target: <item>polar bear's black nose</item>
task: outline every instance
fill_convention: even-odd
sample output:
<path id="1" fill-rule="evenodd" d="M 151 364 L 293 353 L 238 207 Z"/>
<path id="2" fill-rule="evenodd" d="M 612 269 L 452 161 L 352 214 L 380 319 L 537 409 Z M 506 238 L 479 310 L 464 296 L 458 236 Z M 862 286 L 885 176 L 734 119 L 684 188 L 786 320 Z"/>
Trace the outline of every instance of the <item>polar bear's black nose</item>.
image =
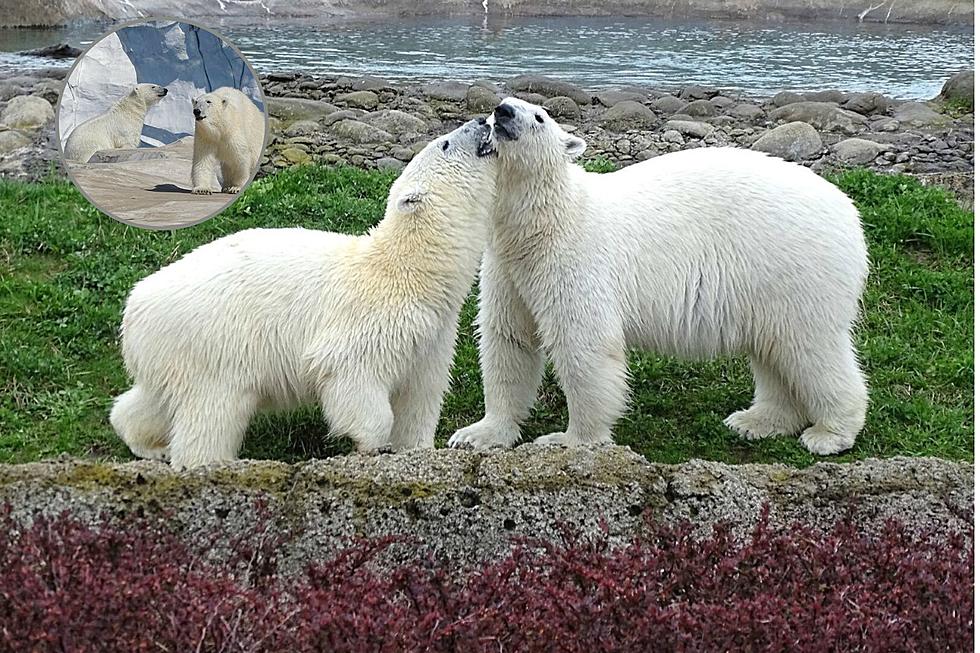
<path id="1" fill-rule="evenodd" d="M 196 108 L 194 108 L 193 111 L 194 116 L 197 118 L 199 118 L 201 114 L 200 109 Z"/>
<path id="2" fill-rule="evenodd" d="M 513 108 L 505 103 L 500 103 L 494 110 L 494 114 L 495 122 L 507 121 L 514 118 L 515 112 Z"/>

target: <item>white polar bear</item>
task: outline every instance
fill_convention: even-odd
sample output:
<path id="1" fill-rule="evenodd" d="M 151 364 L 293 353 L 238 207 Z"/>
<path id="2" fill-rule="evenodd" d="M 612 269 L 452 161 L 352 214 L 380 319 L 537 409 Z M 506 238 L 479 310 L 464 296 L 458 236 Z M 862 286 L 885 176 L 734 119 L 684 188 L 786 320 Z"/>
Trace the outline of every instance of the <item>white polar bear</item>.
<path id="1" fill-rule="evenodd" d="M 193 100 L 193 111 L 195 122 L 192 173 L 192 192 L 199 194 L 208 194 L 215 192 L 237 193 L 246 185 L 259 163 L 265 139 L 266 127 L 265 115 L 242 91 L 228 87 L 223 87 Z M 221 184 L 217 183 L 219 172 Z"/>
<path id="2" fill-rule="evenodd" d="M 858 212 L 845 194 L 806 168 L 755 152 L 728 148 L 690 150 L 658 157 L 611 174 L 590 174 L 571 162 L 586 149 L 584 141 L 563 131 L 540 107 L 510 98 L 496 108 L 492 118 L 498 156 L 497 196 L 490 243 L 482 263 L 478 322 L 486 411 L 484 419 L 455 433 L 449 444 L 479 448 L 513 445 L 520 437 L 519 425 L 529 414 L 543 370 L 542 350 L 550 356 L 569 404 L 568 430 L 538 438 L 537 443 L 611 442 L 611 428 L 626 406 L 628 346 L 692 359 L 747 352 L 756 383 L 753 406 L 728 416 L 726 424 L 749 439 L 802 432 L 802 443 L 814 454 L 832 454 L 851 447 L 865 420 L 867 392 L 850 337 L 868 272 L 866 248 Z"/>
<path id="3" fill-rule="evenodd" d="M 64 156 L 70 161 L 86 163 L 97 151 L 109 149 L 134 148 L 138 147 L 146 115 L 150 108 L 167 95 L 167 88 L 154 84 L 137 84 L 127 96 L 117 102 L 105 113 L 90 119 L 80 124 L 70 133 L 64 146 Z"/>
<path id="4" fill-rule="evenodd" d="M 390 191 L 384 219 L 366 235 L 357 237 L 305 229 L 250 229 L 206 244 L 137 283 L 126 302 L 122 326 L 122 353 L 135 386 L 116 399 L 109 420 L 136 456 L 170 460 L 174 466 L 187 467 L 235 459 L 249 420 L 259 408 L 286 408 L 318 400 L 334 433 L 350 435 L 361 452 L 431 447 L 443 396 L 447 388 L 460 307 L 471 288 L 488 235 L 495 171 L 485 148 L 490 129 L 483 121 L 473 121 L 431 143 L 411 161 Z"/>

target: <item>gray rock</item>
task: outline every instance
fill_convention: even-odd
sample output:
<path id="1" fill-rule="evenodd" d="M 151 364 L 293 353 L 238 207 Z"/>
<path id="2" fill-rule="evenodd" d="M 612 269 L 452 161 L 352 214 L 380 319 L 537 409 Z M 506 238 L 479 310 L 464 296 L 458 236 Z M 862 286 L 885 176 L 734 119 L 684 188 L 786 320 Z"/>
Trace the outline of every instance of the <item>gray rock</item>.
<path id="1" fill-rule="evenodd" d="M 781 107 L 787 105 L 805 101 L 805 99 L 801 94 L 788 91 L 783 91 L 774 95 L 772 99 L 773 106 Z"/>
<path id="2" fill-rule="evenodd" d="M 321 132 L 324 127 L 319 123 L 314 121 L 304 120 L 293 122 L 284 132 L 284 135 L 288 137 L 306 136 Z"/>
<path id="3" fill-rule="evenodd" d="M 563 119 L 578 120 L 581 112 L 577 103 L 572 99 L 566 96 L 556 96 L 545 101 L 543 106 L 554 119 Z"/>
<path id="4" fill-rule="evenodd" d="M 669 114 L 674 114 L 684 107 L 687 103 L 673 96 L 666 96 L 652 102 L 650 106 L 654 109 L 661 112 Z"/>
<path id="5" fill-rule="evenodd" d="M 352 110 L 338 110 L 338 111 L 322 118 L 319 122 L 325 126 L 329 126 L 337 122 L 344 120 L 358 120 L 364 113 Z"/>
<path id="6" fill-rule="evenodd" d="M 514 96 L 525 101 L 533 104 L 542 106 L 547 101 L 548 97 L 539 93 L 529 92 L 516 92 Z"/>
<path id="7" fill-rule="evenodd" d="M 890 132 L 896 132 L 900 127 L 900 122 L 890 117 L 886 117 L 874 121 L 869 124 L 869 128 L 873 131 Z"/>
<path id="8" fill-rule="evenodd" d="M 881 153 L 887 150 L 888 146 L 864 139 L 856 138 L 849 138 L 834 144 L 831 148 L 840 161 L 848 165 L 863 165 L 871 162 Z"/>
<path id="9" fill-rule="evenodd" d="M 13 128 L 38 128 L 54 118 L 54 110 L 48 101 L 40 97 L 25 95 L 12 98 L 0 114 L 0 124 L 6 125 Z"/>
<path id="10" fill-rule="evenodd" d="M 347 93 L 338 95 L 333 99 L 338 103 L 350 107 L 367 110 L 374 110 L 379 104 L 379 98 L 376 92 L 364 90 L 366 91 L 354 91 Z"/>
<path id="11" fill-rule="evenodd" d="M 805 122 L 792 122 L 777 127 L 766 132 L 752 145 L 751 149 L 775 155 L 790 161 L 798 161 L 809 159 L 822 150 L 823 145 L 819 134 L 814 127 Z"/>
<path id="12" fill-rule="evenodd" d="M 707 123 L 694 121 L 668 120 L 664 126 L 668 130 L 673 130 L 685 135 L 698 138 L 703 138 L 714 131 L 714 127 Z"/>
<path id="13" fill-rule="evenodd" d="M 366 114 L 360 117 L 361 121 L 385 131 L 394 134 L 417 135 L 426 132 L 426 123 L 417 117 L 403 111 L 391 109 Z"/>
<path id="14" fill-rule="evenodd" d="M 771 118 L 778 121 L 791 122 L 805 122 L 823 131 L 837 131 L 849 134 L 856 133 L 866 126 L 866 118 L 854 112 L 847 111 L 832 103 L 806 101 L 791 104 L 774 109 L 770 114 Z"/>
<path id="15" fill-rule="evenodd" d="M 655 114 L 647 107 L 635 101 L 623 101 L 608 109 L 603 113 L 600 119 L 605 127 L 618 131 L 624 131 L 628 129 L 653 127 L 657 121 Z"/>
<path id="16" fill-rule="evenodd" d="M 396 158 L 390 157 L 382 157 L 375 162 L 379 170 L 392 170 L 399 171 L 405 168 L 406 163 Z"/>
<path id="17" fill-rule="evenodd" d="M 407 162 L 411 160 L 415 154 L 411 148 L 403 147 L 397 147 L 392 149 L 392 156 L 397 159 L 401 161 Z"/>
<path id="18" fill-rule="evenodd" d="M 356 120 L 346 119 L 334 123 L 329 126 L 329 130 L 337 136 L 353 143 L 360 144 L 369 144 L 389 142 L 396 140 L 391 133 L 385 131 L 365 123 Z"/>
<path id="19" fill-rule="evenodd" d="M 0 154 L 6 154 L 12 151 L 31 144 L 31 139 L 26 135 L 19 131 L 15 130 L 5 130 L 0 132 Z"/>
<path id="20" fill-rule="evenodd" d="M 723 95 L 719 95 L 711 99 L 710 101 L 713 106 L 718 109 L 724 109 L 735 104 L 735 101 L 731 98 Z"/>
<path id="21" fill-rule="evenodd" d="M 964 105 L 972 111 L 974 108 L 974 97 L 975 77 L 973 69 L 956 73 L 944 85 L 939 95 L 936 99 L 942 101 L 949 101 Z"/>
<path id="22" fill-rule="evenodd" d="M 468 88 L 465 97 L 466 105 L 468 110 L 475 113 L 485 113 L 489 114 L 499 103 L 500 99 L 495 91 L 478 84 L 474 84 Z"/>
<path id="23" fill-rule="evenodd" d="M 523 75 L 507 80 L 506 87 L 516 92 L 520 91 L 540 94 L 546 97 L 565 96 L 572 98 L 576 102 L 583 105 L 590 104 L 593 96 L 574 84 L 539 75 Z"/>
<path id="24" fill-rule="evenodd" d="M 847 99 L 844 93 L 838 90 L 825 90 L 823 91 L 811 92 L 803 93 L 803 97 L 808 101 L 825 102 L 829 102 L 839 104 L 841 104 Z"/>
<path id="25" fill-rule="evenodd" d="M 849 96 L 843 106 L 844 109 L 865 115 L 877 114 L 881 114 L 888 110 L 891 103 L 888 98 L 879 93 L 868 92 L 864 93 L 855 93 Z"/>
<path id="26" fill-rule="evenodd" d="M 49 79 L 45 78 L 38 81 L 31 89 L 30 94 L 41 97 L 54 106 L 58 101 L 64 85 L 63 81 L 55 79 Z"/>
<path id="27" fill-rule="evenodd" d="M 297 98 L 269 97 L 266 101 L 266 109 L 270 115 L 281 120 L 285 123 L 289 123 L 300 120 L 307 120 L 316 121 L 338 111 L 339 108 L 329 103 L 316 100 Z"/>
<path id="28" fill-rule="evenodd" d="M 680 94 L 680 98 L 684 100 L 703 100 L 710 99 L 719 94 L 719 90 L 717 88 L 700 85 L 691 85 L 684 88 Z"/>
<path id="29" fill-rule="evenodd" d="M 682 107 L 678 112 L 694 117 L 712 117 L 717 115 L 717 109 L 709 100 L 703 99 L 695 100 Z"/>
<path id="30" fill-rule="evenodd" d="M 758 121 L 765 116 L 765 111 L 757 105 L 746 103 L 739 103 L 727 109 L 727 113 L 738 120 L 751 123 Z"/>
<path id="31" fill-rule="evenodd" d="M 682 135 L 679 131 L 673 129 L 669 129 L 663 132 L 662 138 L 666 143 L 684 144 L 684 139 Z"/>
<path id="32" fill-rule="evenodd" d="M 893 117 L 901 123 L 917 127 L 926 126 L 941 126 L 950 122 L 950 117 L 939 113 L 927 104 L 922 102 L 907 102 L 897 106 L 894 111 Z"/>
<path id="33" fill-rule="evenodd" d="M 390 82 L 383 78 L 375 76 L 363 76 L 345 80 L 344 86 L 355 91 L 380 91 L 391 87 Z M 340 80 L 338 80 L 338 85 L 341 85 Z"/>
<path id="34" fill-rule="evenodd" d="M 471 564 L 507 554 L 516 535 L 560 542 L 564 524 L 572 524 L 587 537 L 607 528 L 611 546 L 622 547 L 644 532 L 650 520 L 666 524 L 691 522 L 697 536 L 708 535 L 718 521 L 730 521 L 740 542 L 747 540 L 765 506 L 772 526 L 789 528 L 797 523 L 825 532 L 847 515 L 866 536 L 878 535 L 888 519 L 898 519 L 919 534 L 971 533 L 974 465 L 927 458 L 871 459 L 848 464 L 821 463 L 802 469 L 779 465 L 731 465 L 695 460 L 679 465 L 652 464 L 623 446 L 573 448 L 525 446 L 512 450 L 484 453 L 453 450 L 419 451 L 383 456 L 354 455 L 291 465 L 269 461 L 242 461 L 180 473 L 152 461 L 118 464 L 66 460 L 18 465 L 0 465 L 0 504 L 10 505 L 12 519 L 25 526 L 40 516 L 67 515 L 83 523 L 96 523 L 99 516 L 139 515 L 164 520 L 193 550 L 222 560 L 229 540 L 254 535 L 258 526 L 271 533 L 290 533 L 277 552 L 281 572 L 300 573 L 308 563 L 330 557 L 357 537 L 409 536 L 412 542 L 391 547 L 379 565 L 428 554 L 451 562 Z"/>
<path id="35" fill-rule="evenodd" d="M 617 90 L 597 92 L 596 97 L 601 104 L 606 107 L 611 107 L 620 102 L 629 100 L 643 103 L 648 98 L 643 94 L 638 92 Z"/>
<path id="36" fill-rule="evenodd" d="M 465 100 L 470 86 L 460 82 L 448 81 L 426 84 L 422 86 L 421 90 L 424 95 L 430 98 L 443 101 L 460 102 Z"/>

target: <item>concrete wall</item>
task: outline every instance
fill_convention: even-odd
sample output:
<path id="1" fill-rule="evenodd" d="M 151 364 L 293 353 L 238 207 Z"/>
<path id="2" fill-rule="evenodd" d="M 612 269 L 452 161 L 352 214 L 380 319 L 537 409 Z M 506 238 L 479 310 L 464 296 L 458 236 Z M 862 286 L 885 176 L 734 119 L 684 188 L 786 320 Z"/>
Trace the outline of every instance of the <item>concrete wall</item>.
<path id="1" fill-rule="evenodd" d="M 461 565 L 506 554 L 515 535 L 559 540 L 559 523 L 593 534 L 604 520 L 613 544 L 624 544 L 644 529 L 648 519 L 669 523 L 691 521 L 705 535 L 719 519 L 732 522 L 743 538 L 754 526 L 764 505 L 770 506 L 772 525 L 804 524 L 825 530 L 849 513 L 864 532 L 875 532 L 888 518 L 895 518 L 923 533 L 971 532 L 974 465 L 931 459 L 898 458 L 843 464 L 820 464 L 801 470 L 779 465 L 727 465 L 694 460 L 677 466 L 651 464 L 625 447 L 567 448 L 525 446 L 486 454 L 454 450 L 424 451 L 372 457 L 353 455 L 292 465 L 269 461 L 247 461 L 179 474 L 160 463 L 105 464 L 67 460 L 20 465 L 0 465 L 0 505 L 11 504 L 15 518 L 26 524 L 37 515 L 57 515 L 64 511 L 86 522 L 100 515 L 165 517 L 190 544 L 210 548 L 215 534 L 228 538 L 249 536 L 266 515 L 265 530 L 290 536 L 280 557 L 285 571 L 294 571 L 346 547 L 354 537 L 409 536 L 417 540 L 391 550 L 392 561 L 428 553 Z"/>
<path id="2" fill-rule="evenodd" d="M 922 23 L 970 25 L 974 20 L 974 4 L 968 0 L 824 0 L 488 0 L 490 14 L 495 15 L 635 15 L 678 18 L 693 17 L 749 18 L 760 20 L 812 19 L 832 19 Z M 256 19 L 279 17 L 354 17 L 411 15 L 483 14 L 480 0 L 252 0 L 246 2 L 217 2 L 213 0 L 142 0 L 136 3 L 125 0 L 0 0 L 0 25 L 58 25 L 82 18 L 121 20 L 151 15 L 170 15 L 202 20 L 219 17 L 248 17 Z"/>

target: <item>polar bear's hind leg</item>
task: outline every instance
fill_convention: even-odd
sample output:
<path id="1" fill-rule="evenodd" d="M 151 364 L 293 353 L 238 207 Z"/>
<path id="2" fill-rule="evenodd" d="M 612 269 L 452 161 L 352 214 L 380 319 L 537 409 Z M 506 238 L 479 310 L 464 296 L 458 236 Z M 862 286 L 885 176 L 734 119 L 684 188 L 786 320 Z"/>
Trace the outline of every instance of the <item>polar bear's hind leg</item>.
<path id="1" fill-rule="evenodd" d="M 150 392 L 139 385 L 135 386 L 116 398 L 110 413 L 110 424 L 136 457 L 155 460 L 167 460 L 169 456 L 169 433 L 171 425 L 167 411 L 162 402 Z"/>
<path id="2" fill-rule="evenodd" d="M 332 431 L 340 435 L 347 435 L 354 441 L 357 451 L 366 454 L 375 454 L 391 450 L 391 437 L 394 418 L 388 393 L 382 384 L 366 379 L 359 379 L 349 376 L 344 376 L 334 373 L 323 384 L 319 393 L 322 411 Z"/>
<path id="3" fill-rule="evenodd" d="M 216 462 L 231 461 L 236 459 L 247 428 L 257 405 L 255 399 L 240 391 L 223 390 L 212 385 L 203 385 L 207 390 L 185 399 L 175 398 L 175 416 L 170 448 L 172 465 L 177 468 L 189 468 Z"/>

